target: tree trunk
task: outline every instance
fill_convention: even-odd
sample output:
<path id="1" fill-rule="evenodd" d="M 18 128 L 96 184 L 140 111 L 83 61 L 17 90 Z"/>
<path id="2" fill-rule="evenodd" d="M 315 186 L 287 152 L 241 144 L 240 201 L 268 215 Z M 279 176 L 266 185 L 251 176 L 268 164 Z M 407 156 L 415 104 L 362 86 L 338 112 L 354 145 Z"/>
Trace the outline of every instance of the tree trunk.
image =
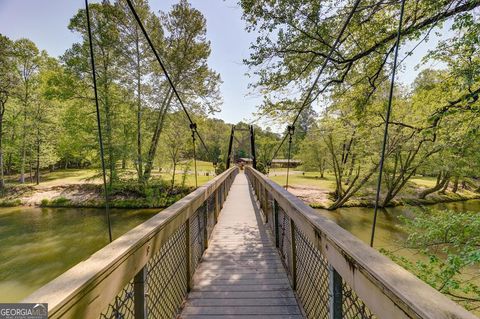
<path id="1" fill-rule="evenodd" d="M 21 164 L 20 179 L 20 183 L 23 184 L 25 183 L 25 169 L 26 155 L 26 151 L 24 141 L 22 144 L 22 153 Z"/>
<path id="2" fill-rule="evenodd" d="M 351 157 L 351 163 L 347 177 L 345 184 L 348 185 L 350 183 L 352 175 L 353 175 L 353 171 L 355 163 L 355 155 L 354 153 Z"/>
<path id="3" fill-rule="evenodd" d="M 34 179 L 33 178 L 33 171 L 32 158 L 30 153 L 29 169 L 29 173 L 30 183 L 33 183 Z"/>
<path id="4" fill-rule="evenodd" d="M 38 129 L 37 130 L 37 147 L 36 170 L 36 185 L 39 185 L 40 181 L 40 142 L 41 144 L 39 136 L 40 133 Z"/>
<path id="5" fill-rule="evenodd" d="M 326 163 L 326 161 L 324 158 L 321 163 L 320 170 L 320 178 L 322 178 L 323 180 L 324 176 Z"/>
<path id="6" fill-rule="evenodd" d="M 450 177 L 449 173 L 447 171 L 446 173 L 440 172 L 437 177 L 437 182 L 435 186 L 431 188 L 427 189 L 426 189 L 419 194 L 419 198 L 421 199 L 425 199 L 428 195 L 433 193 L 442 189 L 448 181 Z"/>
<path id="7" fill-rule="evenodd" d="M 139 40 L 138 33 L 138 29 L 139 28 L 135 27 L 136 43 L 135 41 L 136 46 L 136 50 L 137 74 L 136 81 L 137 79 L 137 171 L 139 183 L 143 181 L 143 163 L 142 152 L 141 129 L 142 111 L 141 94 L 141 80 L 140 59 Z"/>
<path id="8" fill-rule="evenodd" d="M 336 199 L 334 203 L 330 206 L 328 208 L 329 210 L 333 210 L 338 208 L 345 204 L 371 177 L 378 168 L 378 164 L 377 163 L 371 171 L 365 176 L 364 176 L 362 180 L 355 186 L 358 180 L 359 176 L 359 172 L 357 170 L 357 173 L 355 177 L 352 181 L 348 189 L 343 195 L 343 196 Z"/>
<path id="9" fill-rule="evenodd" d="M 0 109 L 0 191 L 3 191 L 5 187 L 4 174 L 3 152 L 3 146 L 2 142 L 3 136 L 3 118 L 5 110 L 5 107 L 3 102 L 1 102 Z"/>
<path id="10" fill-rule="evenodd" d="M 153 163 L 156 153 L 161 132 L 163 128 L 163 124 L 168 108 L 173 97 L 171 90 L 169 89 L 167 93 L 166 98 L 163 102 L 158 115 L 154 132 L 147 157 L 147 160 L 145 164 L 145 168 L 143 176 L 145 182 L 149 180 L 151 176 L 151 174 L 153 167 Z"/>
<path id="11" fill-rule="evenodd" d="M 459 176 L 455 176 L 452 188 L 452 192 L 455 193 L 457 193 L 458 189 L 459 181 Z"/>
<path id="12" fill-rule="evenodd" d="M 450 180 L 450 177 L 448 177 L 446 181 L 444 183 L 441 190 L 439 191 L 439 195 L 440 194 L 444 195 L 446 192 L 446 191 L 448 188 Z"/>
<path id="13" fill-rule="evenodd" d="M 6 163 L 6 175 L 10 175 L 12 174 L 13 160 L 12 156 L 13 156 L 11 152 L 8 155 L 8 157 Z"/>
<path id="14" fill-rule="evenodd" d="M 173 191 L 174 187 L 175 180 L 176 168 L 176 163 L 177 165 L 176 161 L 174 161 L 173 166 L 172 180 L 171 187 L 171 191 Z"/>

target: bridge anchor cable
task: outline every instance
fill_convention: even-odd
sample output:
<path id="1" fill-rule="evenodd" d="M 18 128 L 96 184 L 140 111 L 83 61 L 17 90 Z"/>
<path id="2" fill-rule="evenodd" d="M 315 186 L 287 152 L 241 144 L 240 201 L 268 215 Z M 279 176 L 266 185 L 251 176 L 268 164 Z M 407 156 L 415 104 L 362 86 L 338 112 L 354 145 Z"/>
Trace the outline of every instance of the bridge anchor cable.
<path id="1" fill-rule="evenodd" d="M 185 105 L 176 88 L 165 66 L 147 32 L 144 26 L 133 5 L 131 0 L 126 0 L 127 3 L 137 23 L 141 30 L 151 49 L 154 54 L 156 59 L 160 66 L 171 88 L 187 118 L 191 125 L 197 125 L 193 121 L 185 106 Z M 207 153 L 212 157 L 212 162 L 216 161 L 211 154 L 208 149 L 203 139 L 195 128 L 195 133 L 198 137 L 202 145 L 205 149 Z"/>
<path id="2" fill-rule="evenodd" d="M 104 153 L 103 139 L 102 135 L 101 120 L 99 107 L 96 74 L 95 61 L 94 56 L 92 35 L 91 28 L 89 7 L 88 0 L 85 0 L 86 14 L 89 44 L 90 57 L 91 61 L 92 75 L 94 89 L 96 112 L 97 125 L 98 133 L 98 137 L 100 150 L 100 154 L 102 170 L 104 191 L 105 203 L 105 210 L 108 228 L 109 240 L 112 243 L 112 228 L 109 207 L 109 193 L 107 184 L 105 164 Z"/>
<path id="3" fill-rule="evenodd" d="M 385 158 L 386 147 L 388 140 L 388 133 L 393 97 L 398 56 L 399 49 L 401 37 L 401 33 L 403 21 L 404 9 L 406 0 L 402 0 L 398 27 L 393 65 L 393 70 L 392 70 L 390 86 L 388 102 L 387 111 L 385 119 L 385 125 L 384 132 L 383 141 L 380 160 L 379 165 L 379 173 L 377 183 L 376 195 L 375 199 L 374 214 L 371 233 L 370 246 L 373 247 L 374 242 L 375 230 L 378 212 L 380 195 L 381 191 L 381 183 L 382 179 L 384 162 Z"/>
<path id="4" fill-rule="evenodd" d="M 290 161 L 291 157 L 291 152 L 292 140 L 295 130 L 295 126 L 293 125 L 289 125 L 287 129 L 288 129 L 289 142 L 288 149 L 287 165 L 286 184 L 285 189 L 287 189 L 288 191 L 289 181 Z"/>
<path id="5" fill-rule="evenodd" d="M 356 0 L 354 4 L 339 32 L 338 35 L 330 49 L 315 79 L 313 85 L 309 89 L 305 98 L 300 108 L 291 125 L 291 126 L 295 126 L 295 125 L 306 106 L 310 105 L 317 97 L 318 95 L 315 98 L 311 99 L 312 94 L 318 82 L 326 67 L 337 47 L 340 43 L 341 39 L 349 24 L 359 5 L 362 0 Z M 275 151 L 272 160 L 275 158 L 285 141 L 289 133 L 287 132 L 284 136 L 281 142 Z"/>
<path id="6" fill-rule="evenodd" d="M 190 125 L 192 141 L 193 153 L 194 166 L 195 180 L 195 187 L 198 188 L 198 176 L 197 169 L 196 150 L 196 140 L 195 135 L 198 134 L 196 131 L 197 126 L 196 123 L 191 123 Z"/>

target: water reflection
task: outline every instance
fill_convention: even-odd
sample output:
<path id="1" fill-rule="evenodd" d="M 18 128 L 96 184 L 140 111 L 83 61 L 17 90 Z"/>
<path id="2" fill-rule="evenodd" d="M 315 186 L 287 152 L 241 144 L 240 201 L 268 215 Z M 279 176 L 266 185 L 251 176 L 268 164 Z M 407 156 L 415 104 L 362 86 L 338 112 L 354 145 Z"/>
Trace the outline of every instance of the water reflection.
<path id="1" fill-rule="evenodd" d="M 0 208 L 0 302 L 15 302 L 22 299 L 46 283 L 108 244 L 108 235 L 103 209 L 54 208 Z M 116 238 L 154 215 L 158 210 L 114 210 L 112 212 L 112 220 L 113 236 Z"/>
<path id="2" fill-rule="evenodd" d="M 422 209 L 418 207 L 398 206 L 380 210 L 377 217 L 374 246 L 377 250 L 383 248 L 394 252 L 398 255 L 405 257 L 413 261 L 421 260 L 425 260 L 425 257 L 415 250 L 402 248 L 402 243 L 406 240 L 407 235 L 402 228 L 399 216 L 412 217 L 416 209 Z M 341 208 L 333 211 L 319 209 L 315 210 L 320 214 L 330 219 L 343 228 L 347 230 L 365 243 L 369 245 L 373 218 L 373 208 Z M 443 203 L 427 206 L 431 208 L 444 209 L 448 209 L 459 212 L 464 211 L 469 211 L 480 212 L 480 200 L 468 200 L 470 201 L 459 202 Z"/>

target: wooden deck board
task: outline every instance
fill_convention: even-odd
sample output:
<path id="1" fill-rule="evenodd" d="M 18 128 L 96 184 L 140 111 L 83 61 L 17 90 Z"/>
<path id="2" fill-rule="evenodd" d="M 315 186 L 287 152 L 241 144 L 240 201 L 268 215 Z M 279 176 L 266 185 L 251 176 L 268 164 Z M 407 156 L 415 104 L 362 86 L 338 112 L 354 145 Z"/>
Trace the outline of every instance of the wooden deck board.
<path id="1" fill-rule="evenodd" d="M 219 319 L 266 318 L 290 318 L 299 319 L 303 317 L 279 257 L 267 233 L 259 212 L 255 209 L 253 200 L 245 174 L 240 173 L 236 177 L 213 232 L 210 243 L 195 273 L 193 280 L 193 288 L 189 295 L 179 318 L 190 319 L 215 318 Z"/>

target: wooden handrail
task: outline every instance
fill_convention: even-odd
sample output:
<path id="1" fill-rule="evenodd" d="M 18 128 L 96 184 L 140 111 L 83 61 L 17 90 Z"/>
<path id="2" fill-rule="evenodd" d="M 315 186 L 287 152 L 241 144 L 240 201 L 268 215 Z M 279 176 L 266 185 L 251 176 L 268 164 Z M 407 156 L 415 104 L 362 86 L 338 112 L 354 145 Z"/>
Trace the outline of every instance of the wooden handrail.
<path id="1" fill-rule="evenodd" d="M 291 219 L 295 225 L 321 253 L 372 312 L 379 318 L 391 319 L 396 318 L 450 319 L 454 318 L 473 319 L 477 317 L 422 281 L 412 274 L 386 257 L 362 242 L 350 233 L 326 218 L 320 215 L 296 197 L 258 171 L 247 166 L 246 173 L 255 179 L 269 192 L 272 197 Z"/>
<path id="2" fill-rule="evenodd" d="M 38 290 L 21 302 L 34 303 L 48 303 L 49 309 L 49 318 L 96 318 L 103 312 L 117 295 L 161 248 L 174 232 L 181 227 L 226 180 L 237 172 L 239 168 L 233 167 L 207 183 L 145 222 L 139 225 L 94 254 L 86 260 L 81 262 Z"/>

